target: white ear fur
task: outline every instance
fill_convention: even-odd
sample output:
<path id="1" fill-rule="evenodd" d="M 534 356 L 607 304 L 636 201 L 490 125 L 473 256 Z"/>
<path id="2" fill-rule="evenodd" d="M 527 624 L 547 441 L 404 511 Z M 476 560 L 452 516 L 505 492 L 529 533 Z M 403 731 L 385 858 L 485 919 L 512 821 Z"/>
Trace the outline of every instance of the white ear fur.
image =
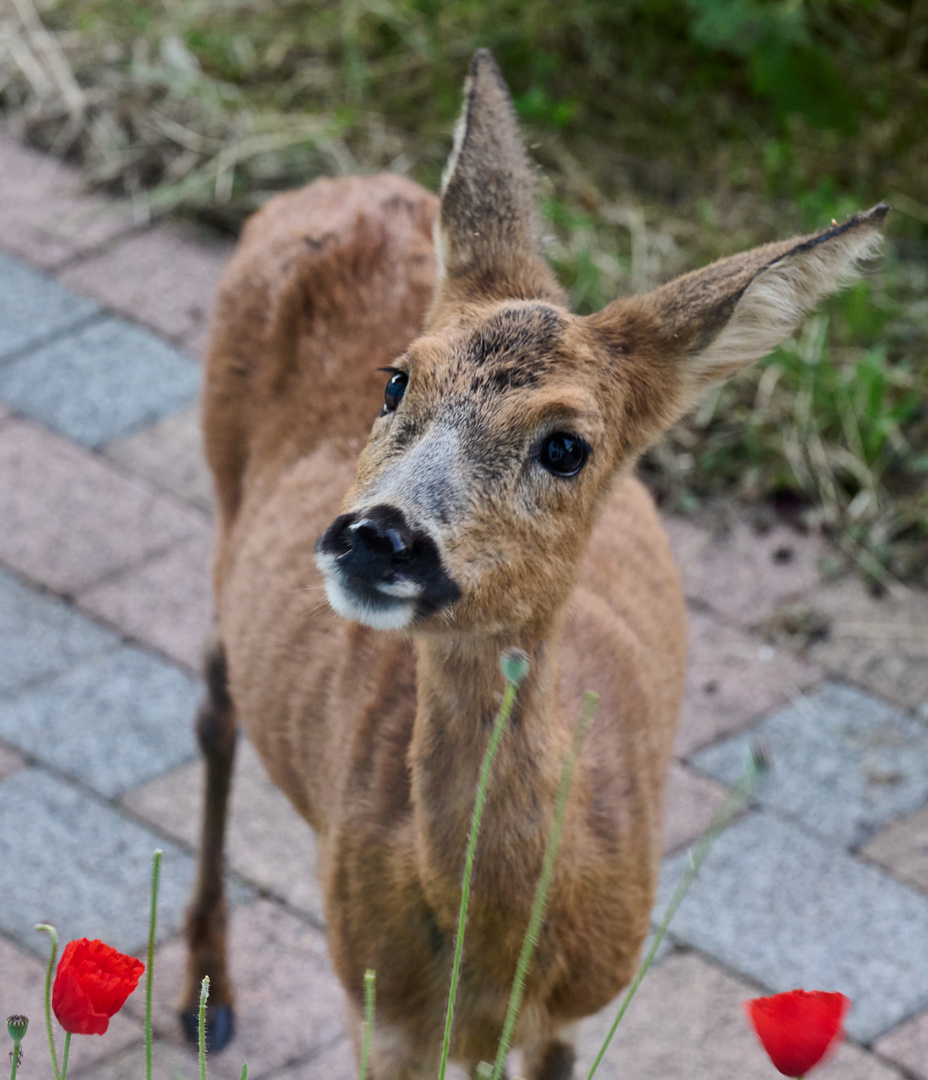
<path id="1" fill-rule="evenodd" d="M 845 286 L 859 276 L 862 264 L 878 253 L 882 239 L 875 222 L 869 227 L 858 227 L 801 247 L 776 261 L 758 273 L 738 300 L 727 324 L 710 344 L 686 360 L 687 373 L 694 387 L 703 388 L 726 378 L 745 365 L 766 355 L 793 332 L 804 314 L 811 309 L 825 296 Z"/>

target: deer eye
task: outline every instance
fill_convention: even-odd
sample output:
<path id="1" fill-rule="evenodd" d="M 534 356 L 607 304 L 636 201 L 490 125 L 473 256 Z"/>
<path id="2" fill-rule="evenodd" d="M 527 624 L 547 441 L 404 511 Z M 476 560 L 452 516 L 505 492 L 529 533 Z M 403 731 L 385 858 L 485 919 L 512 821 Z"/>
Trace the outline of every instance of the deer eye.
<path id="1" fill-rule="evenodd" d="M 381 415 L 395 411 L 403 397 L 408 380 L 408 374 L 403 371 L 392 369 L 393 373 L 385 388 L 384 397 L 384 403 Z"/>
<path id="2" fill-rule="evenodd" d="M 564 477 L 576 475 L 583 468 L 589 454 L 589 446 L 577 437 L 568 433 L 556 432 L 545 439 L 540 448 L 539 459 L 542 466 L 553 475 Z"/>

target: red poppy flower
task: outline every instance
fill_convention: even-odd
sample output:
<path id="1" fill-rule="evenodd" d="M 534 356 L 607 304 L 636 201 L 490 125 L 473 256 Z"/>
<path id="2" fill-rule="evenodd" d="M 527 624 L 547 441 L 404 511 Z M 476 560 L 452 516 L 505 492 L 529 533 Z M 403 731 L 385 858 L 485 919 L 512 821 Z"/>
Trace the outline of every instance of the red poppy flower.
<path id="1" fill-rule="evenodd" d="M 52 994 L 52 1006 L 56 1017 L 64 1030 L 74 1034 L 102 1034 L 107 1030 L 110 1017 L 120 1010 L 136 986 L 145 966 L 138 960 L 121 953 L 101 941 L 84 939 L 68 942 L 59 962 Z"/>
<path id="2" fill-rule="evenodd" d="M 743 1007 L 760 1040 L 777 1070 L 788 1077 L 801 1077 L 824 1058 L 832 1045 L 843 1033 L 842 1021 L 851 1004 L 850 1000 L 841 993 L 811 992 L 798 989 L 769 997 L 754 999 L 743 1003 Z"/>

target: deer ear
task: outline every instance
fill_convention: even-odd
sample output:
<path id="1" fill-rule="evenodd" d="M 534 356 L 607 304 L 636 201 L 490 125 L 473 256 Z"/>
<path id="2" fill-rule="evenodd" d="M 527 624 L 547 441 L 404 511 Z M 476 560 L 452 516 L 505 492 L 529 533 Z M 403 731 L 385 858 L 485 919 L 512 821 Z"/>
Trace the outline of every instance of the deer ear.
<path id="1" fill-rule="evenodd" d="M 644 427 L 653 427 L 648 442 L 694 406 L 703 391 L 768 353 L 794 331 L 802 316 L 823 298 L 853 280 L 863 262 L 877 252 L 881 239 L 879 228 L 890 208 L 883 203 L 821 233 L 767 245 L 724 259 L 675 280 L 647 295 L 614 303 L 588 320 L 606 342 L 619 372 L 626 367 L 626 378 L 639 384 L 634 395 L 640 413 L 655 412 Z"/>
<path id="2" fill-rule="evenodd" d="M 541 253 L 533 188 L 533 171 L 520 134 L 512 101 L 490 50 L 482 49 L 473 56 L 464 90 L 464 106 L 455 131 L 454 145 L 443 176 L 440 215 L 436 230 L 436 244 L 440 266 L 439 298 L 458 303 L 470 299 L 548 299 L 562 303 L 564 295 Z"/>

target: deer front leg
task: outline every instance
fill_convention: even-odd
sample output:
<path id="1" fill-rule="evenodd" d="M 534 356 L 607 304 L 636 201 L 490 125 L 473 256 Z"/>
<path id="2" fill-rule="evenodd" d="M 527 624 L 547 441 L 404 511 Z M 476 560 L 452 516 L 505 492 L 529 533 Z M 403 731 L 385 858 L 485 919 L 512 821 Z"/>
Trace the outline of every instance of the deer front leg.
<path id="1" fill-rule="evenodd" d="M 209 1008 L 207 1015 L 207 1039 L 213 1053 L 220 1051 L 233 1036 L 233 996 L 227 970 L 226 941 L 227 914 L 224 887 L 224 841 L 237 731 L 234 707 L 229 693 L 225 655 L 220 643 L 210 649 L 205 665 L 206 697 L 197 714 L 196 728 L 205 766 L 204 808 L 197 884 L 187 917 L 188 966 L 180 1016 L 187 1039 L 195 1044 L 198 1039 L 198 1012 L 201 983 L 205 974 L 210 977 Z"/>

